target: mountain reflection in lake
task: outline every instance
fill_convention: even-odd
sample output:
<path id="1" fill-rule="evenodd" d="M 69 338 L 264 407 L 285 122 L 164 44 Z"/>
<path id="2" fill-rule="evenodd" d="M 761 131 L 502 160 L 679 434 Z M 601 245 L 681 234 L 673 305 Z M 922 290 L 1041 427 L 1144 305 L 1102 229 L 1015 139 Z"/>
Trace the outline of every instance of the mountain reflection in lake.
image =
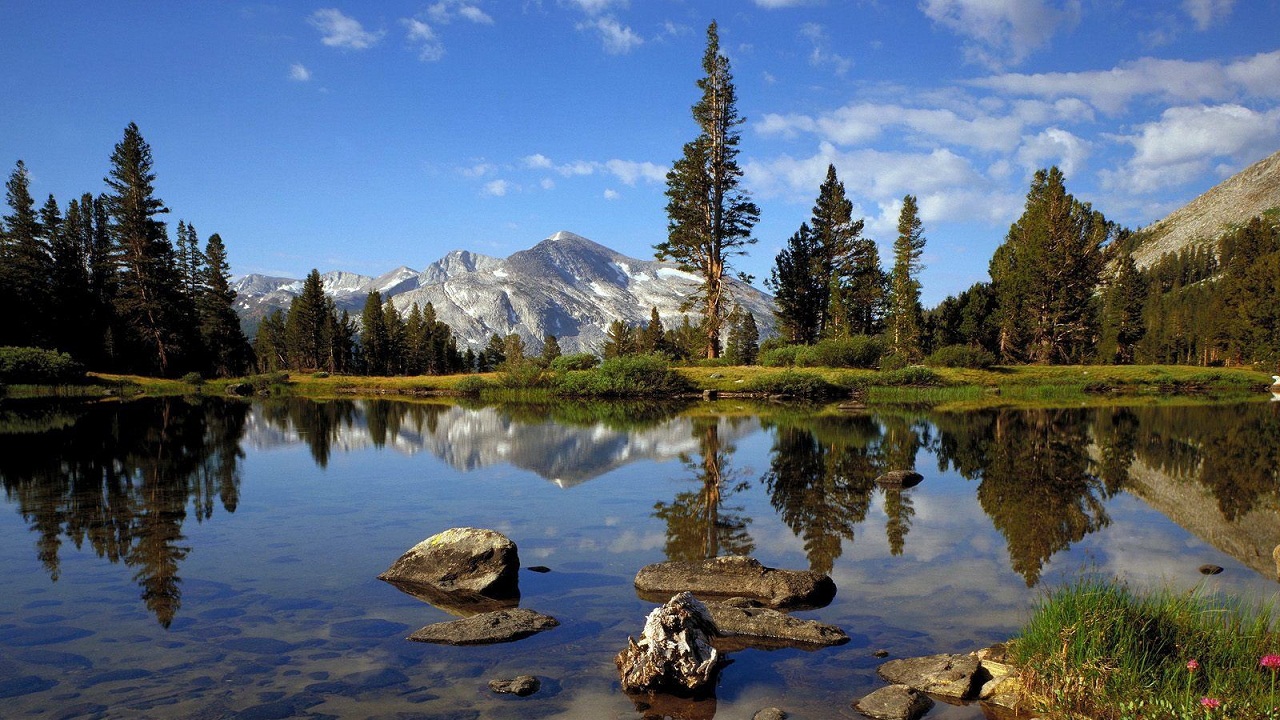
<path id="1" fill-rule="evenodd" d="M 1280 418 L 1274 405 L 927 413 L 902 411 L 850 416 L 791 408 L 769 411 L 733 406 L 569 405 L 486 407 L 388 401 L 174 399 L 94 404 L 0 403 L 0 482 L 13 512 L 0 513 L 0 569 L 8 579 L 0 611 L 0 693 L 10 714 L 34 717 L 644 717 L 618 689 L 612 659 L 653 606 L 635 596 L 634 572 L 650 562 L 749 552 L 769 566 L 810 568 L 831 574 L 840 589 L 832 605 L 802 615 L 844 627 L 853 642 L 826 650 L 742 650 L 722 675 L 714 707 L 721 717 L 749 717 L 762 707 L 779 705 L 798 718 L 852 717 L 849 701 L 878 686 L 872 652 L 883 647 L 896 656 L 973 649 L 1008 637 L 1025 619 L 1041 588 L 1092 570 L 1143 584 L 1219 588 L 1251 598 L 1271 597 L 1276 588 L 1272 548 L 1280 542 Z M 413 543 L 452 525 L 493 527 L 517 541 L 524 564 L 551 566 L 551 574 L 521 573 L 521 605 L 559 618 L 561 627 L 517 643 L 464 649 L 404 642 L 412 629 L 450 616 L 373 578 Z M 544 677 L 544 690 L 524 701 L 488 693 L 488 679 L 525 673 Z M 925 482 L 906 490 L 876 484 L 882 472 L 907 469 L 923 473 Z M 942 708 L 930 717 L 979 717 L 976 708 Z M 1227 572 L 1205 580 L 1196 571 L 1201 563 L 1221 564 Z"/>

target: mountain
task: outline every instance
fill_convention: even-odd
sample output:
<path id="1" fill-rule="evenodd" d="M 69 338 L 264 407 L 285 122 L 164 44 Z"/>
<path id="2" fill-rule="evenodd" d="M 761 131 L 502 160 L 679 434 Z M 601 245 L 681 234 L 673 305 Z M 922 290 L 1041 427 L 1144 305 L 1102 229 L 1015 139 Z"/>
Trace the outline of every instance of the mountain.
<path id="1" fill-rule="evenodd" d="M 1142 240 L 1133 251 L 1135 263 L 1142 268 L 1152 265 L 1165 253 L 1175 253 L 1186 247 L 1197 244 L 1214 242 L 1229 227 L 1242 225 L 1253 217 L 1280 207 L 1280 152 L 1276 152 L 1224 181 L 1161 220 L 1142 230 Z"/>
<path id="2" fill-rule="evenodd" d="M 404 266 L 374 278 L 340 271 L 322 274 L 323 287 L 339 308 L 358 316 L 369 292 L 377 290 L 405 315 L 415 302 L 420 308 L 432 303 L 440 320 L 450 324 L 462 345 L 482 350 L 492 334 L 518 333 L 534 353 L 539 350 L 546 334 L 555 334 L 564 352 L 597 351 L 603 346 L 608 325 L 618 318 L 636 326 L 646 324 L 655 306 L 668 329 L 680 323 L 682 315 L 697 316 L 680 311 L 681 304 L 696 290 L 698 279 L 668 263 L 631 258 L 573 233 L 563 231 L 506 258 L 496 258 L 461 250 L 452 251 L 420 272 Z M 302 280 L 247 275 L 233 283 L 238 295 L 236 306 L 245 324 L 252 327 L 275 308 L 285 309 L 301 290 Z M 754 315 L 763 338 L 776 333 L 771 296 L 733 279 L 734 298 Z"/>

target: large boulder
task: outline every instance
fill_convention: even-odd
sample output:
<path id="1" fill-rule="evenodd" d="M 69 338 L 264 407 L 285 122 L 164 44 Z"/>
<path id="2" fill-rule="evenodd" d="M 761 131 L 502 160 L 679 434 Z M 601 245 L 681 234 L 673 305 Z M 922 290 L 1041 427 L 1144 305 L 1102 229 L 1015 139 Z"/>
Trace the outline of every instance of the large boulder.
<path id="1" fill-rule="evenodd" d="M 524 638 L 560 625 L 556 619 L 527 609 L 516 608 L 485 613 L 458 620 L 425 626 L 408 637 L 411 641 L 452 645 L 476 645 L 508 642 Z"/>
<path id="2" fill-rule="evenodd" d="M 519 558 L 516 544 L 497 531 L 472 528 L 452 528 L 426 539 L 406 552 L 378 577 L 407 591 L 415 585 L 448 594 L 457 593 L 461 596 L 477 595 L 493 599 L 507 599 L 519 596 L 518 585 Z"/>
<path id="3" fill-rule="evenodd" d="M 828 575 L 809 571 L 785 570 L 766 567 L 753 558 L 742 556 L 728 556 L 695 562 L 665 562 L 648 565 L 641 569 L 635 579 L 635 585 L 642 598 L 659 602 L 674 593 L 691 592 L 700 597 L 713 598 L 745 597 L 757 600 L 770 608 L 817 608 L 829 604 L 837 591 L 834 583 Z"/>
<path id="4" fill-rule="evenodd" d="M 876 690 L 854 703 L 854 708 L 864 715 L 880 720 L 916 720 L 933 707 L 934 701 L 926 695 L 913 688 L 900 684 L 896 684 Z"/>
<path id="5" fill-rule="evenodd" d="M 743 648 L 772 649 L 787 647 L 806 649 L 841 645 L 850 641 L 848 635 L 840 628 L 813 620 L 798 619 L 779 611 L 763 607 L 757 602 L 743 598 L 732 598 L 723 602 L 706 602 L 719 635 L 712 643 L 723 652 L 732 652 Z"/>
<path id="6" fill-rule="evenodd" d="M 963 699 L 973 699 L 981 686 L 979 658 L 972 654 L 941 654 L 930 656 L 892 660 L 881 665 L 877 670 L 878 674 L 889 682 L 908 686 L 933 695 Z"/>
<path id="7" fill-rule="evenodd" d="M 666 692 L 688 695 L 712 688 L 720 665 L 720 654 L 710 645 L 710 639 L 716 632 L 710 612 L 705 605 L 688 592 L 682 592 L 648 614 L 642 634 L 638 642 L 628 637 L 628 645 L 615 658 L 624 692 Z"/>

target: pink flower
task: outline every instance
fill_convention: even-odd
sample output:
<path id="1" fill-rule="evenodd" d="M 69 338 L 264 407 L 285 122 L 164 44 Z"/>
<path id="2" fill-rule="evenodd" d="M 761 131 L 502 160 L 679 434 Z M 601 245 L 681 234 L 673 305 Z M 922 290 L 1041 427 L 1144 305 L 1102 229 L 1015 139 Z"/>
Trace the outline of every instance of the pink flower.
<path id="1" fill-rule="evenodd" d="M 1219 708 L 1222 703 L 1220 699 L 1209 697 L 1204 697 L 1200 700 L 1200 704 L 1206 709 L 1211 710 Z"/>
<path id="2" fill-rule="evenodd" d="M 1200 668 L 1200 665 L 1196 659 L 1192 659 L 1187 662 L 1186 668 L 1191 672 L 1194 672 Z"/>
<path id="3" fill-rule="evenodd" d="M 1262 657 L 1260 661 L 1260 665 L 1273 671 L 1280 669 L 1280 655 L 1273 654 L 1269 654 Z"/>

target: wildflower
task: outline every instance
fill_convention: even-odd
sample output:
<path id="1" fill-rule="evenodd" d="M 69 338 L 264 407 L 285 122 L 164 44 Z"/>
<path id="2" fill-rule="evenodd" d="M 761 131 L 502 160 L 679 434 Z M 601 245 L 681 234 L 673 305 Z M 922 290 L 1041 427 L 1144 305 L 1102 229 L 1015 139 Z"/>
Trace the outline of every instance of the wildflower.
<path id="1" fill-rule="evenodd" d="M 1188 671 L 1193 672 L 1197 671 L 1200 667 L 1200 665 L 1196 659 L 1192 659 L 1187 662 L 1186 668 L 1187 666 Z"/>
<path id="2" fill-rule="evenodd" d="M 1273 672 L 1280 668 L 1280 655 L 1273 654 L 1269 654 L 1262 657 L 1260 661 L 1260 665 L 1265 668 L 1272 670 Z"/>
<path id="3" fill-rule="evenodd" d="M 1213 710 L 1219 708 L 1223 702 L 1220 699 L 1211 697 L 1203 697 L 1200 701 L 1201 706 L 1209 710 Z"/>

